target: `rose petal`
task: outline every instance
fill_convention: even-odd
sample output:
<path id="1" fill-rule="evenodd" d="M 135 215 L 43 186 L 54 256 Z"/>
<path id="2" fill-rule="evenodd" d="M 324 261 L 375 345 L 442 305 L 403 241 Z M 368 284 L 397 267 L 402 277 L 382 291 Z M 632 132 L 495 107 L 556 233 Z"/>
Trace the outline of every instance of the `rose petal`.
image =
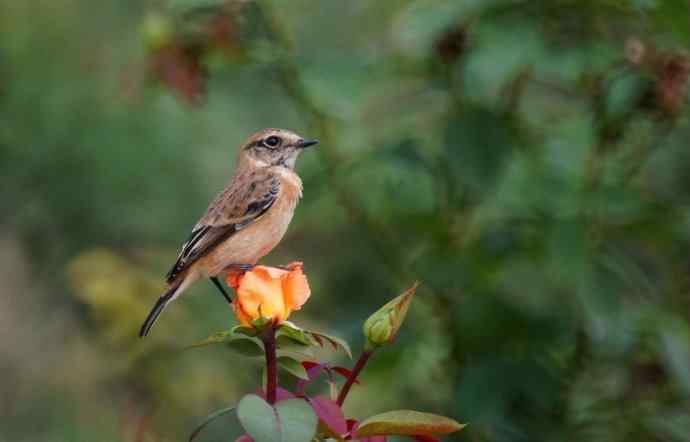
<path id="1" fill-rule="evenodd" d="M 251 324 L 252 319 L 242 308 L 241 304 L 237 300 L 231 305 L 239 322 L 243 325 L 247 326 Z"/>
<path id="2" fill-rule="evenodd" d="M 283 288 L 285 296 L 285 305 L 292 310 L 299 310 L 307 301 L 311 294 L 310 288 L 307 279 L 300 266 L 289 272 L 289 273 L 283 280 Z"/>
<path id="3" fill-rule="evenodd" d="M 234 289 L 236 289 L 241 285 L 241 281 L 245 273 L 241 273 L 233 272 L 229 274 L 228 274 L 226 278 L 226 282 L 228 286 Z"/>
<path id="4" fill-rule="evenodd" d="M 303 272 L 301 262 L 292 262 L 288 270 L 265 266 L 255 266 L 252 270 L 242 273 L 229 274 L 226 279 L 229 286 L 235 288 L 237 295 L 234 305 L 234 309 L 239 322 L 246 325 L 261 317 L 280 322 L 287 320 L 292 310 L 298 310 L 307 301 L 311 294 L 307 279 Z"/>
<path id="5" fill-rule="evenodd" d="M 286 318 L 286 310 L 280 280 L 272 279 L 268 273 L 255 269 L 245 274 L 237 291 L 238 299 L 242 309 L 246 313 L 253 319 L 257 319 L 263 317 L 271 319 L 282 320 Z"/>
<path id="6" fill-rule="evenodd" d="M 304 265 L 303 262 L 299 261 L 294 261 L 284 266 L 286 267 L 288 271 L 292 271 L 296 269 L 304 270 L 303 269 Z"/>
<path id="7" fill-rule="evenodd" d="M 250 272 L 258 275 L 262 278 L 266 280 L 271 280 L 278 279 L 282 277 L 288 273 L 288 270 L 280 269 L 275 267 L 263 266 L 255 266 Z"/>

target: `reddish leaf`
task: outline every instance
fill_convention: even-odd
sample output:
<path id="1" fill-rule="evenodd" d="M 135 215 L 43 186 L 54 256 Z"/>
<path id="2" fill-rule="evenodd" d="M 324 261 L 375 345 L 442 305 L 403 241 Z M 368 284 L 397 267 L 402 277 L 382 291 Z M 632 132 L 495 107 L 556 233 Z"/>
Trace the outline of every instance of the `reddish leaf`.
<path id="1" fill-rule="evenodd" d="M 226 14 L 215 16 L 208 25 L 208 31 L 210 39 L 215 45 L 224 51 L 229 54 L 237 50 L 238 44 L 238 32 L 237 27 L 233 20 L 233 17 Z"/>
<path id="2" fill-rule="evenodd" d="M 289 399 L 295 398 L 295 395 L 289 391 L 280 387 L 277 387 L 276 394 L 276 402 L 278 402 Z"/>
<path id="3" fill-rule="evenodd" d="M 318 364 L 307 370 L 307 371 L 310 381 L 315 379 L 319 376 L 321 372 L 327 368 L 327 364 Z"/>
<path id="4" fill-rule="evenodd" d="M 337 403 L 324 396 L 319 396 L 312 398 L 307 398 L 320 420 L 324 422 L 335 435 L 344 435 L 347 431 L 347 424 L 343 412 Z"/>
<path id="5" fill-rule="evenodd" d="M 316 363 L 306 361 L 302 363 L 307 371 L 308 380 L 299 379 L 296 385 L 296 392 L 299 394 L 303 394 L 305 387 L 320 375 L 322 371 L 326 369 L 326 364 Z M 308 364 L 310 367 L 306 368 Z"/>
<path id="6" fill-rule="evenodd" d="M 332 367 L 332 370 L 339 374 L 345 378 L 347 379 L 352 375 L 352 371 L 346 368 L 337 366 L 338 367 Z M 359 384 L 359 380 L 355 379 L 354 383 Z"/>
<path id="7" fill-rule="evenodd" d="M 349 419 L 345 422 L 347 423 L 347 428 L 348 432 L 354 432 L 356 429 L 358 425 L 358 421 L 354 419 Z"/>
<path id="8" fill-rule="evenodd" d="M 196 105 L 201 104 L 205 92 L 206 74 L 205 69 L 201 63 L 201 55 L 193 50 L 186 48 L 178 42 L 174 42 L 156 50 L 151 57 L 151 68 L 155 76 L 163 83 L 178 93 L 181 98 L 189 104 Z"/>
<path id="9" fill-rule="evenodd" d="M 690 82 L 690 59 L 682 55 L 671 55 L 662 65 L 659 70 L 657 86 L 657 98 L 663 110 L 672 115 L 676 115 L 679 111 L 686 99 Z"/>
<path id="10" fill-rule="evenodd" d="M 440 440 L 434 437 L 426 435 L 416 435 L 411 437 L 418 442 L 440 442 Z"/>
<path id="11" fill-rule="evenodd" d="M 297 397 L 293 393 L 287 390 L 277 386 L 276 393 L 276 403 L 284 400 L 291 399 Z M 256 390 L 257 395 L 264 399 L 266 399 L 265 393 L 263 389 Z"/>
<path id="12" fill-rule="evenodd" d="M 236 442 L 254 442 L 252 438 L 248 435 L 246 434 L 239 437 L 239 438 L 234 441 Z"/>
<path id="13" fill-rule="evenodd" d="M 302 363 L 303 367 L 307 370 L 311 370 L 310 369 L 324 364 L 322 364 L 319 363 L 311 361 L 303 361 Z"/>

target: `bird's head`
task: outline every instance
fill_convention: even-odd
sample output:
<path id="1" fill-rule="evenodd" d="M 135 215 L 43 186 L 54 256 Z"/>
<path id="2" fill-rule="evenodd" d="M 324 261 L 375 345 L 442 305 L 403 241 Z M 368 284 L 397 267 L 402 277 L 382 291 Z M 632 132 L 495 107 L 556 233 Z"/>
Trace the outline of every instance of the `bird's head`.
<path id="1" fill-rule="evenodd" d="M 303 149 L 318 143 L 318 140 L 312 139 L 306 139 L 288 130 L 268 128 L 260 131 L 250 136 L 241 148 L 240 155 L 240 161 L 246 164 L 250 164 L 255 167 L 282 166 L 290 169 L 294 169 L 297 158 Z"/>

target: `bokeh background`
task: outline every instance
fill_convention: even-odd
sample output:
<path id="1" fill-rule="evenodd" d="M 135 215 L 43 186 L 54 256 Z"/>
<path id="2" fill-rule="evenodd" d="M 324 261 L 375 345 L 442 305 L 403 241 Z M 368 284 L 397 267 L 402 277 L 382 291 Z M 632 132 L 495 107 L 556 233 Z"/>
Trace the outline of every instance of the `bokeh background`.
<path id="1" fill-rule="evenodd" d="M 293 317 L 297 323 L 348 338 L 356 350 L 362 344 L 360 325 L 368 313 L 418 279 L 424 282 L 397 345 L 376 356 L 346 406 L 357 418 L 394 408 L 412 408 L 446 414 L 471 425 L 451 441 L 690 441 L 690 131 L 688 120 L 690 6 L 686 0 L 466 0 L 306 1 L 172 0 L 168 1 L 0 0 L 0 441 L 181 441 L 210 410 L 230 404 L 258 384 L 259 365 L 219 348 L 182 351 L 184 346 L 235 323 L 229 310 L 210 284 L 201 283 L 170 307 L 145 341 L 135 337 L 140 323 L 162 289 L 163 276 L 190 229 L 215 193 L 229 180 L 239 142 L 262 127 L 286 127 L 323 142 L 302 156 L 298 169 L 305 183 L 305 196 L 282 245 L 264 261 L 275 265 L 303 259 L 314 293 L 306 307 Z M 238 425 L 230 417 L 211 424 L 201 441 L 233 440 Z"/>

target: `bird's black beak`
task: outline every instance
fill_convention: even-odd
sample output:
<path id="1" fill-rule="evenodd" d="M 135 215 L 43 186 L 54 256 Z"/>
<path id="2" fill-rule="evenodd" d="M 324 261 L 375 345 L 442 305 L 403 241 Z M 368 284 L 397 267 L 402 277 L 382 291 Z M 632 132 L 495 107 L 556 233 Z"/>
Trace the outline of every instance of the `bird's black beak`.
<path id="1" fill-rule="evenodd" d="M 300 141 L 299 146 L 301 148 L 306 148 L 315 145 L 319 143 L 319 140 L 315 139 L 310 139 L 312 140 L 304 140 Z"/>

